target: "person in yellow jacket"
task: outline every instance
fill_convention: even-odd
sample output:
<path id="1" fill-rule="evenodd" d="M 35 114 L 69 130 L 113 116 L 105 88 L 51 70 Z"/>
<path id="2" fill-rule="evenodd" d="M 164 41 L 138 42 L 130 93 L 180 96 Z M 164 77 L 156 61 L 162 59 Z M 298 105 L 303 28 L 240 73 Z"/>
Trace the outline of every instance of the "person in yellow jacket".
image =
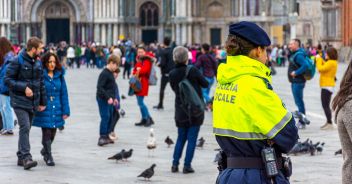
<path id="1" fill-rule="evenodd" d="M 316 56 L 316 67 L 318 71 L 320 74 L 320 86 L 322 90 L 321 91 L 321 100 L 325 115 L 326 115 L 327 121 L 321 128 L 323 130 L 329 130 L 334 128 L 334 127 L 332 123 L 332 118 L 330 105 L 331 97 L 334 91 L 335 83 L 336 79 L 337 65 L 338 53 L 336 49 L 332 47 L 331 47 L 327 49 L 325 59 L 326 57 L 326 61 L 319 55 Z"/>
<path id="2" fill-rule="evenodd" d="M 266 47 L 271 44 L 270 40 L 265 31 L 255 24 L 250 22 L 239 22 L 229 26 L 229 35 L 226 42 L 227 58 L 226 64 L 220 64 L 218 70 L 217 77 L 218 83 L 215 92 L 213 106 L 213 131 L 217 141 L 223 152 L 223 157 L 220 162 L 225 164 L 219 164 L 220 168 L 220 173 L 217 179 L 217 183 L 222 184 L 229 184 L 256 183 L 267 184 L 271 183 L 282 184 L 289 184 L 288 178 L 290 175 L 290 170 L 284 168 L 285 158 L 282 157 L 282 153 L 286 153 L 290 151 L 297 141 L 298 137 L 298 131 L 291 113 L 286 108 L 279 96 L 273 91 L 271 75 L 270 69 L 266 66 L 267 58 Z M 277 175 L 272 175 L 266 174 L 265 164 L 262 158 L 262 152 L 268 148 L 275 149 L 275 154 L 272 158 L 276 158 L 275 160 L 278 171 Z"/>

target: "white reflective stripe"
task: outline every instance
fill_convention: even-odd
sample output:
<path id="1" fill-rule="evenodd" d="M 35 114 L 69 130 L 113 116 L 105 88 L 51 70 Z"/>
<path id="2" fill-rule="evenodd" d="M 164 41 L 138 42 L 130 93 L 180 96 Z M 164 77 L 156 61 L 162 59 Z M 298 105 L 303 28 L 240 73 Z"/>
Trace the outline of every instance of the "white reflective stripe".
<path id="1" fill-rule="evenodd" d="M 272 129 L 272 130 L 267 133 L 267 137 L 271 138 L 275 136 L 287 123 L 287 122 L 291 120 L 292 116 L 292 113 L 291 112 L 287 112 L 286 114 L 279 123 L 275 125 Z"/>
<path id="2" fill-rule="evenodd" d="M 274 137 L 287 123 L 287 122 L 291 120 L 292 116 L 293 115 L 289 112 L 286 113 L 286 114 L 278 124 L 273 127 L 271 131 L 270 131 L 265 135 L 260 133 L 248 132 L 239 132 L 232 130 L 227 129 L 213 128 L 213 133 L 221 135 L 227 135 L 240 139 L 266 139 Z"/>
<path id="3" fill-rule="evenodd" d="M 232 136 L 239 139 L 267 139 L 267 137 L 265 135 L 257 133 L 243 132 L 238 132 L 233 130 L 221 129 L 217 128 L 213 128 L 213 131 L 215 134 L 226 135 Z"/>

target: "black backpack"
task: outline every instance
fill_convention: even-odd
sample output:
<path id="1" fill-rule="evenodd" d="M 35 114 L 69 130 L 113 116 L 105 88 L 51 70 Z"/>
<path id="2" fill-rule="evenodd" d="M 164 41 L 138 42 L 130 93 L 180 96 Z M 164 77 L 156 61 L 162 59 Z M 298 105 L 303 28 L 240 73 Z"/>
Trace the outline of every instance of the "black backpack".
<path id="1" fill-rule="evenodd" d="M 192 67 L 193 66 L 187 66 L 185 75 L 178 85 L 179 87 L 179 93 L 181 101 L 181 105 L 183 109 L 187 112 L 189 118 L 193 117 L 197 117 L 203 114 L 205 109 L 205 104 L 203 100 L 204 99 L 201 99 L 189 80 L 187 78 Z"/>

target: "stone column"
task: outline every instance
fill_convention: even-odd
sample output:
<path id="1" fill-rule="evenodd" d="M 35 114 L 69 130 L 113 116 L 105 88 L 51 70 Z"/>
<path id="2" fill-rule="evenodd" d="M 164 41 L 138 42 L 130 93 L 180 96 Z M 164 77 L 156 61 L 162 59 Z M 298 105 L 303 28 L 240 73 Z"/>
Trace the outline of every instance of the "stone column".
<path id="1" fill-rule="evenodd" d="M 124 24 L 119 24 L 119 38 L 120 36 L 120 35 L 124 35 L 125 36 L 126 35 L 124 31 L 124 26 L 123 28 Z"/>
<path id="2" fill-rule="evenodd" d="M 107 13 L 106 4 L 106 0 L 101 0 L 102 2 L 102 14 L 103 16 L 102 17 L 106 18 L 107 16 L 106 17 Z"/>
<path id="3" fill-rule="evenodd" d="M 292 24 L 290 25 L 290 29 L 291 37 L 289 38 L 294 39 L 296 38 L 296 24 Z"/>
<path id="4" fill-rule="evenodd" d="M 106 45 L 106 24 L 102 24 L 102 27 L 101 32 L 102 30 L 101 39 L 101 43 L 102 45 Z"/>
<path id="5" fill-rule="evenodd" d="M 7 0 L 3 0 L 1 1 L 5 4 L 3 4 L 3 9 L 0 9 L 0 11 L 3 11 L 3 18 L 7 18 L 8 11 L 7 4 Z"/>
<path id="6" fill-rule="evenodd" d="M 100 34 L 100 24 L 96 23 L 95 25 L 94 23 L 94 41 L 96 42 L 100 42 L 100 37 L 101 39 Z"/>
<path id="7" fill-rule="evenodd" d="M 177 45 L 183 44 L 180 42 L 182 42 L 181 37 L 182 35 L 181 30 L 181 26 L 178 22 L 176 25 L 176 39 L 175 40 Z"/>
<path id="8" fill-rule="evenodd" d="M 182 25 L 182 40 L 181 44 L 183 45 L 183 44 L 187 43 L 187 25 L 188 24 L 184 23 Z"/>
<path id="9" fill-rule="evenodd" d="M 118 27 L 117 23 L 114 23 L 113 26 L 113 44 L 116 45 L 117 44 L 118 34 Z"/>
<path id="10" fill-rule="evenodd" d="M 0 14 L 0 19 L 4 18 L 3 17 L 3 12 L 4 14 L 3 9 L 4 9 L 3 6 L 3 2 L 4 1 L 0 0 L 0 11 L 1 9 Z M 1 35 L 2 35 L 2 34 L 1 33 Z"/>
<path id="11" fill-rule="evenodd" d="M 107 45 L 110 46 L 112 45 L 112 26 L 110 22 L 108 25 L 108 34 Z"/>
<path id="12" fill-rule="evenodd" d="M 192 27 L 193 27 L 191 23 L 189 23 L 188 26 L 187 34 L 188 36 L 187 43 L 189 44 L 193 44 L 193 40 L 192 37 L 193 35 L 192 31 Z"/>
<path id="13" fill-rule="evenodd" d="M 86 32 L 85 23 L 82 23 L 82 31 L 81 36 L 82 38 L 82 42 L 85 42 L 86 40 Z"/>

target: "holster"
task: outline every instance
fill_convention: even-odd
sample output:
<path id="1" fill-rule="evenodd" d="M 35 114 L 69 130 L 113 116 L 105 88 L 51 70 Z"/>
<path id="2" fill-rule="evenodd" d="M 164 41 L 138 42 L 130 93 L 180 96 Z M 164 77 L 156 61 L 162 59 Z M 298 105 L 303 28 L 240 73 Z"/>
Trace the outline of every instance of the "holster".
<path id="1" fill-rule="evenodd" d="M 218 167 L 217 167 L 219 171 L 220 172 L 226 169 L 227 167 L 227 157 L 224 151 L 222 150 L 220 150 L 219 153 L 220 153 L 220 157 L 218 161 Z"/>

